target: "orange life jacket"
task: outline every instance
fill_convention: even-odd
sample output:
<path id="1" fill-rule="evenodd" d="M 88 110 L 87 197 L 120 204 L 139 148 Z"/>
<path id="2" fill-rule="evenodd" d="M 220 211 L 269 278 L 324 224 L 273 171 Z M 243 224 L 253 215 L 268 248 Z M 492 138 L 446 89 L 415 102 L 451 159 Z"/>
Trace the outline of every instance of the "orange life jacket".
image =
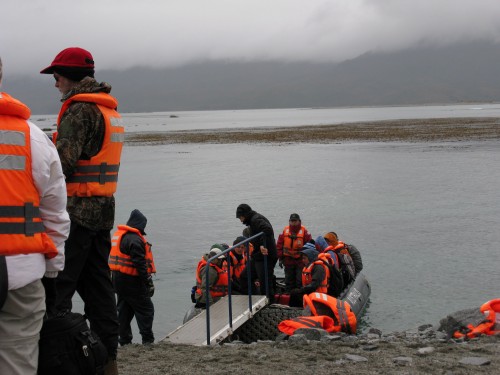
<path id="1" fill-rule="evenodd" d="M 138 229 L 124 225 L 118 225 L 118 230 L 112 235 L 112 245 L 108 262 L 110 270 L 115 271 L 134 276 L 138 276 L 139 274 L 134 264 L 131 259 L 130 255 L 121 252 L 120 247 L 122 237 L 129 232 L 137 234 L 141 239 L 145 246 L 145 256 L 144 256 L 147 266 L 147 274 L 156 273 L 156 270 L 152 252 L 151 250 L 151 246 L 146 239 Z"/>
<path id="2" fill-rule="evenodd" d="M 283 231 L 283 255 L 298 259 L 302 256 L 299 252 L 302 248 L 304 244 L 304 237 L 306 232 L 306 228 L 302 225 L 297 233 L 290 231 L 290 226 L 286 226 Z"/>
<path id="3" fill-rule="evenodd" d="M 32 176 L 30 129 L 27 121 L 30 116 L 30 109 L 19 101 L 4 93 L 0 93 L 0 184 L 2 191 L 0 195 L 0 255 L 8 255 L 38 253 L 44 253 L 46 258 L 54 258 L 58 252 L 53 242 L 47 234 L 41 218 L 39 209 L 40 197 Z"/>
<path id="4" fill-rule="evenodd" d="M 64 102 L 60 111 L 57 122 L 58 127 L 63 115 L 72 102 L 90 102 L 95 103 L 101 112 L 104 118 L 105 128 L 105 134 L 101 150 L 89 160 L 78 160 L 75 171 L 71 176 L 67 176 L 66 180 L 68 196 L 78 196 L 82 197 L 97 196 L 111 196 L 116 192 L 121 154 L 124 138 L 124 129 L 120 115 L 116 110 L 118 103 L 116 99 L 110 95 L 105 93 L 91 93 L 87 94 L 78 94 L 73 96 Z M 57 132 L 53 134 L 54 144 L 57 139 Z"/>
<path id="5" fill-rule="evenodd" d="M 331 266 L 336 266 L 336 264 L 335 257 L 332 257 L 332 253 L 326 252 L 328 253 L 322 253 L 318 254 L 318 259 L 323 261 L 327 263 Z M 333 253 L 334 256 L 337 256 L 335 255 L 337 254 Z"/>
<path id="6" fill-rule="evenodd" d="M 302 275 L 302 285 L 305 286 L 311 284 L 312 280 L 312 270 L 315 265 L 320 265 L 324 268 L 325 272 L 325 276 L 320 285 L 316 290 L 316 292 L 323 293 L 327 293 L 328 289 L 330 276 L 330 272 L 326 264 L 320 259 L 310 263 L 308 266 L 303 268 Z"/>
<path id="7" fill-rule="evenodd" d="M 469 324 L 463 329 L 456 331 L 453 336 L 456 338 L 466 337 L 469 338 L 473 338 L 478 336 L 482 334 L 490 335 L 494 335 L 500 333 L 500 299 L 495 299 L 487 302 L 481 306 L 480 311 L 482 313 L 486 316 L 485 320 L 476 326 Z"/>
<path id="8" fill-rule="evenodd" d="M 234 255 L 232 251 L 229 252 L 229 253 L 231 261 L 231 277 L 234 279 L 239 279 L 240 276 L 246 265 L 247 259 L 245 254 L 243 252 L 242 256 L 242 260 L 238 260 L 236 256 Z M 224 263 L 224 267 L 228 267 L 226 263 Z"/>
<path id="9" fill-rule="evenodd" d="M 329 271 L 328 287 L 327 294 L 335 297 L 339 296 L 344 288 L 343 276 L 339 269 L 339 264 L 337 256 L 334 252 L 330 251 L 326 251 L 328 252 L 318 254 L 318 259 L 323 261 L 324 263 L 328 265 Z"/>
<path id="10" fill-rule="evenodd" d="M 210 267 L 214 267 L 217 272 L 217 280 L 215 284 L 209 287 L 210 294 L 213 298 L 218 297 L 222 297 L 228 294 L 228 273 L 226 268 L 222 268 L 218 266 L 213 263 L 210 263 Z M 202 258 L 198 264 L 196 273 L 196 277 L 197 285 L 196 293 L 200 296 L 202 295 L 201 282 L 202 284 L 201 272 L 201 268 L 205 267 L 207 263 L 206 259 Z M 205 268 L 202 272 L 206 272 Z"/>
<path id="11" fill-rule="evenodd" d="M 283 321 L 278 324 L 278 329 L 282 332 L 288 335 L 293 335 L 296 330 L 300 328 L 318 328 L 326 330 L 328 332 L 334 332 L 334 322 L 332 318 L 328 316 L 302 316 Z"/>
<path id="12" fill-rule="evenodd" d="M 304 307 L 308 307 L 313 315 L 316 316 L 326 315 L 331 317 L 334 322 L 334 326 L 331 332 L 338 332 L 340 331 L 352 334 L 356 333 L 357 320 L 356 315 L 352 311 L 350 306 L 348 303 L 336 298 L 323 293 L 314 292 L 308 295 L 304 295 L 303 299 L 304 303 Z"/>

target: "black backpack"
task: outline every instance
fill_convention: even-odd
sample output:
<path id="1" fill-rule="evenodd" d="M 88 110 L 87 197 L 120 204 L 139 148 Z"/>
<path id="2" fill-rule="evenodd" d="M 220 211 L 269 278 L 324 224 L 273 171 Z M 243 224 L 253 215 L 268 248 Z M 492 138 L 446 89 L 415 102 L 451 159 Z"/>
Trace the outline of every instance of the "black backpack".
<path id="1" fill-rule="evenodd" d="M 91 331 L 83 314 L 68 312 L 70 313 L 60 314 L 49 318 L 44 321 L 40 334 L 39 351 L 39 360 L 38 375 L 49 375 L 58 374 L 73 375 L 102 374 L 108 357 L 106 348 L 95 333 Z"/>
<path id="2" fill-rule="evenodd" d="M 356 275 L 354 263 L 352 257 L 347 253 L 339 251 L 336 251 L 340 265 L 340 269 L 343 277 L 344 283 L 346 285 L 350 283 L 355 279 Z"/>
<path id="3" fill-rule="evenodd" d="M 328 285 L 327 294 L 334 297 L 338 297 L 341 293 L 343 289 L 343 278 L 341 272 L 335 267 L 331 265 L 327 260 L 321 259 L 328 268 L 330 276 L 330 278 L 328 281 Z"/>

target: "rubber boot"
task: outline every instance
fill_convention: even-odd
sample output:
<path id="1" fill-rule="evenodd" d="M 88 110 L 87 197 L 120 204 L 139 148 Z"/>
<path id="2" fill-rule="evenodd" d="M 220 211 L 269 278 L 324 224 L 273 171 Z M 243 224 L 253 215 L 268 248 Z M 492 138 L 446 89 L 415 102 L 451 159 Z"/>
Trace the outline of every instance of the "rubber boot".
<path id="1" fill-rule="evenodd" d="M 104 375 L 118 375 L 118 371 L 116 358 L 113 358 L 109 357 L 107 362 L 104 368 Z"/>

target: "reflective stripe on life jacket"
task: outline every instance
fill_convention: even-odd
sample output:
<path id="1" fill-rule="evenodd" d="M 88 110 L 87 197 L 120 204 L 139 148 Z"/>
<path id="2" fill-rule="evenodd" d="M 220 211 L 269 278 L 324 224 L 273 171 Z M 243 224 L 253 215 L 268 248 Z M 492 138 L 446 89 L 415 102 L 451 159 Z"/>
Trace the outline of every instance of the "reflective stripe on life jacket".
<path id="1" fill-rule="evenodd" d="M 150 244 L 147 241 L 138 229 L 124 225 L 118 225 L 118 230 L 113 234 L 112 241 L 112 245 L 108 262 L 110 270 L 114 271 L 118 271 L 124 274 L 135 276 L 139 275 L 138 271 L 131 259 L 130 255 L 121 252 L 120 247 L 123 236 L 127 233 L 135 233 L 140 237 L 145 247 L 145 256 L 144 256 L 147 266 L 147 274 L 156 273 L 156 270 Z"/>
<path id="2" fill-rule="evenodd" d="M 0 93 L 0 184 L 2 191 L 0 195 L 0 255 L 8 255 L 38 253 L 44 253 L 46 258 L 54 258 L 57 254 L 57 250 L 53 242 L 47 234 L 41 218 L 39 209 L 40 197 L 32 176 L 30 129 L 27 121 L 30 115 L 30 109 L 19 101 L 4 93 Z"/>
<path id="3" fill-rule="evenodd" d="M 227 269 L 218 266 L 210 262 L 210 267 L 213 267 L 217 272 L 217 280 L 215 284 L 209 287 L 210 294 L 213 298 L 217 297 L 221 297 L 227 295 L 228 291 L 228 274 Z M 203 295 L 201 287 L 202 280 L 201 273 L 201 269 L 206 266 L 208 260 L 202 258 L 198 264 L 196 274 L 197 287 L 196 292 L 199 296 Z M 207 272 L 204 268 L 202 272 Z"/>
<path id="4" fill-rule="evenodd" d="M 332 318 L 328 316 L 302 316 L 283 321 L 278 324 L 278 329 L 282 332 L 288 335 L 293 335 L 296 330 L 300 328 L 317 328 L 326 330 L 328 332 L 334 332 L 334 323 Z"/>
<path id="5" fill-rule="evenodd" d="M 320 265 L 324 268 L 325 274 L 324 278 L 321 283 L 319 287 L 317 288 L 315 292 L 323 293 L 327 293 L 328 289 L 328 284 L 330 277 L 330 272 L 324 261 L 320 259 L 310 263 L 308 266 L 303 268 L 302 275 L 302 285 L 305 286 L 311 284 L 312 280 L 312 271 L 315 265 Z"/>
<path id="6" fill-rule="evenodd" d="M 334 322 L 334 326 L 331 332 L 338 332 L 340 331 L 352 334 L 356 333 L 357 320 L 356 316 L 352 311 L 350 306 L 348 303 L 336 298 L 323 293 L 314 292 L 308 295 L 304 295 L 303 299 L 304 301 L 304 307 L 308 307 L 313 315 L 317 316 L 326 315 L 331 317 Z"/>
<path id="7" fill-rule="evenodd" d="M 72 102 L 88 102 L 95 103 L 102 114 L 104 119 L 105 129 L 105 133 L 103 143 L 99 152 L 88 160 L 78 160 L 74 173 L 66 179 L 68 196 L 79 196 L 83 197 L 96 196 L 112 196 L 116 191 L 121 154 L 124 138 L 124 129 L 120 115 L 116 110 L 118 103 L 111 95 L 104 93 L 91 93 L 87 94 L 78 94 L 73 96 L 64 102 L 59 114 L 57 122 L 59 127 L 63 115 Z M 57 140 L 57 132 L 53 136 L 54 144 Z"/>
<path id="8" fill-rule="evenodd" d="M 500 333 L 500 299 L 495 299 L 487 302 L 480 307 L 480 312 L 484 314 L 486 318 L 483 322 L 480 323 L 476 326 L 469 324 L 465 327 L 463 327 L 455 332 L 454 332 L 453 336 L 456 338 L 466 337 L 467 338 L 473 338 L 478 336 L 482 334 L 490 335 L 494 335 Z"/>
<path id="9" fill-rule="evenodd" d="M 286 226 L 283 231 L 283 255 L 291 257 L 296 259 L 301 257 L 300 251 L 304 244 L 304 236 L 307 229 L 302 225 L 297 233 L 290 231 L 290 226 Z"/>

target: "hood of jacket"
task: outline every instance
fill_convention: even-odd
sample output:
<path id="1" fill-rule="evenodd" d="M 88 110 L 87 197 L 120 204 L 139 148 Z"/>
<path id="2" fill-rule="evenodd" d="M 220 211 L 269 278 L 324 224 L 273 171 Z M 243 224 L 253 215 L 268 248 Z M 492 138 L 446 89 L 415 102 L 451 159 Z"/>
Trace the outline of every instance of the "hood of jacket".
<path id="1" fill-rule="evenodd" d="M 318 257 L 318 252 L 315 248 L 313 244 L 306 243 L 305 245 L 300 252 L 301 253 L 307 256 L 307 259 L 308 257 L 310 263 L 314 262 Z M 307 246 L 307 245 L 311 245 L 312 246 Z"/>
<path id="2" fill-rule="evenodd" d="M 137 229 L 144 235 L 146 235 L 145 230 L 146 225 L 147 223 L 147 219 L 138 209 L 134 209 L 131 213 L 130 217 L 127 222 L 126 225 Z"/>
<path id="3" fill-rule="evenodd" d="M 316 245 L 316 249 L 317 247 L 320 251 L 324 251 L 329 245 L 326 241 L 324 237 L 322 236 L 318 236 L 315 241 Z"/>
<path id="4" fill-rule="evenodd" d="M 93 78 L 89 77 L 85 77 L 66 94 L 62 96 L 61 102 L 63 102 L 73 96 L 77 94 L 90 93 L 111 93 L 111 84 L 104 82 L 99 83 Z"/>

